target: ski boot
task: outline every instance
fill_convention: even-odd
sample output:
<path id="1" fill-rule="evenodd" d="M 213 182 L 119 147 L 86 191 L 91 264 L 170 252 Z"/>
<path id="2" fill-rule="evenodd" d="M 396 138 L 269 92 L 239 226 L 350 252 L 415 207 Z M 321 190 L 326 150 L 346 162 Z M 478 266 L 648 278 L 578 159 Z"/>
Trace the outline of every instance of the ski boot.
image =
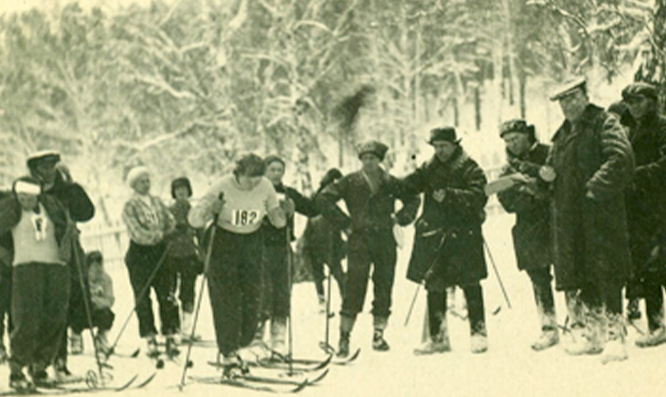
<path id="1" fill-rule="evenodd" d="M 75 333 L 73 332 L 70 337 L 70 354 L 75 355 L 80 355 L 84 352 L 83 339 L 81 333 Z"/>
<path id="2" fill-rule="evenodd" d="M 21 372 L 11 372 L 9 379 L 9 384 L 10 388 L 14 389 L 18 394 L 29 394 L 35 392 L 36 388 L 34 384 Z"/>
<path id="3" fill-rule="evenodd" d="M 275 317 L 271 319 L 270 331 L 271 337 L 271 346 L 272 352 L 280 358 L 287 358 L 288 353 L 286 345 L 286 327 L 287 319 L 284 317 Z"/>
<path id="4" fill-rule="evenodd" d="M 533 344 L 532 342 L 531 348 L 535 351 L 541 351 L 546 349 L 555 345 L 559 342 L 559 334 L 557 328 L 548 328 L 544 327 L 541 334 L 537 340 Z"/>
<path id="5" fill-rule="evenodd" d="M 84 379 L 82 376 L 76 375 L 69 370 L 65 361 L 57 358 L 53 366 L 55 375 L 56 382 L 59 384 L 67 384 L 79 382 L 83 381 Z"/>
<path id="6" fill-rule="evenodd" d="M 628 356 L 625 345 L 626 331 L 621 314 L 615 314 L 615 313 L 608 316 L 608 329 L 607 340 L 605 344 L 601 360 L 604 365 L 610 362 L 617 362 L 626 360 Z"/>
<path id="7" fill-rule="evenodd" d="M 338 346 L 337 357 L 341 358 L 345 358 L 349 356 L 350 350 L 350 333 L 348 332 L 341 332 L 341 333 Z"/>
<path id="8" fill-rule="evenodd" d="M 372 346 L 375 351 L 379 351 L 384 352 L 389 350 L 390 348 L 389 344 L 386 341 L 383 336 L 383 331 L 382 329 L 378 329 L 376 328 L 373 333 Z"/>
<path id="9" fill-rule="evenodd" d="M 178 356 L 180 353 L 180 351 L 176 342 L 173 336 L 172 335 L 166 337 L 166 346 L 165 348 L 166 354 L 169 358 L 173 358 Z"/>
<path id="10" fill-rule="evenodd" d="M 159 357 L 160 354 L 157 341 L 155 336 L 153 335 L 144 338 L 146 342 L 146 355 L 151 358 L 155 358 Z"/>
<path id="11" fill-rule="evenodd" d="M 35 387 L 48 388 L 53 388 L 57 385 L 57 381 L 49 377 L 45 369 L 41 368 L 42 369 L 30 368 L 29 372 L 32 382 Z"/>
<path id="12" fill-rule="evenodd" d="M 642 348 L 649 347 L 653 347 L 666 342 L 666 328 L 662 325 L 657 328 L 653 330 L 651 330 L 647 333 L 643 335 L 638 336 L 635 341 L 635 345 Z"/>
<path id="13" fill-rule="evenodd" d="M 222 368 L 223 368 L 222 375 L 222 379 L 235 379 L 240 378 L 249 373 L 249 369 L 242 361 L 235 352 L 223 357 Z"/>

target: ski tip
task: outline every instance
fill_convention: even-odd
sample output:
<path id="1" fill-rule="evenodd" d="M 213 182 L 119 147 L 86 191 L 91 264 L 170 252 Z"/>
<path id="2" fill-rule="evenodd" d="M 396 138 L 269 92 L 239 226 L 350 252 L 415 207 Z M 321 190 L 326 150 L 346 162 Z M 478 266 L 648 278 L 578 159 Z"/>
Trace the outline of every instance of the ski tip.
<path id="1" fill-rule="evenodd" d="M 357 349 L 354 353 L 347 361 L 347 362 L 351 362 L 356 360 L 359 356 L 361 352 L 361 348 L 357 348 Z"/>
<path id="2" fill-rule="evenodd" d="M 294 388 L 289 391 L 291 393 L 297 393 L 301 391 L 307 387 L 309 382 L 308 379 L 305 379 L 304 381 L 299 384 Z"/>
<path id="3" fill-rule="evenodd" d="M 151 375 L 142 382 L 136 386 L 134 387 L 138 389 L 142 388 L 151 382 L 156 376 L 156 372 L 153 372 Z"/>
<path id="4" fill-rule="evenodd" d="M 132 354 L 130 354 L 131 359 L 132 358 L 137 358 L 140 353 L 141 348 L 137 348 Z"/>
<path id="5" fill-rule="evenodd" d="M 128 388 L 129 386 L 135 382 L 138 377 L 138 374 L 136 374 L 130 378 L 126 383 L 116 388 L 115 391 L 119 392 L 124 390 Z"/>
<path id="6" fill-rule="evenodd" d="M 492 311 L 492 315 L 496 315 L 500 312 L 502 307 L 500 306 L 499 306 L 494 310 Z"/>
<path id="7" fill-rule="evenodd" d="M 316 383 L 320 381 L 325 378 L 328 374 L 330 370 L 329 368 L 326 368 L 316 377 L 312 380 L 308 382 L 308 385 L 311 385 Z"/>

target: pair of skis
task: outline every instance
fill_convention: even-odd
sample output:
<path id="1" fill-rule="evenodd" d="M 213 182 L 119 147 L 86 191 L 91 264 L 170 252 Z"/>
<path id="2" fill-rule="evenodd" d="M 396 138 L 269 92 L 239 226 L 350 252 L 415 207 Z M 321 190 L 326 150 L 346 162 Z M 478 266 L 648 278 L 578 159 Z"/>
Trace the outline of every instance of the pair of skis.
<path id="1" fill-rule="evenodd" d="M 36 395 L 61 395 L 85 393 L 106 392 L 121 392 L 129 390 L 134 390 L 141 389 L 148 385 L 155 377 L 157 373 L 153 373 L 138 383 L 136 383 L 139 378 L 137 373 L 130 378 L 126 382 L 116 386 L 103 386 L 90 381 L 90 376 L 85 379 L 85 386 L 77 384 L 73 386 L 63 385 L 57 385 L 53 387 L 36 387 L 33 389 L 23 391 L 13 390 L 0 392 L 0 396 L 5 397 L 13 396 Z"/>

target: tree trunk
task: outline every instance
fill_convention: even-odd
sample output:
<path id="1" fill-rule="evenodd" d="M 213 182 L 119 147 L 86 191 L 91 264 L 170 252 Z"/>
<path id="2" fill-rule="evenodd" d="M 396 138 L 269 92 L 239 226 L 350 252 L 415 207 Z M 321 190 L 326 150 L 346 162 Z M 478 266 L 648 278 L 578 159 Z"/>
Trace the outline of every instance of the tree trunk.
<path id="1" fill-rule="evenodd" d="M 477 131 L 481 130 L 482 117 L 481 112 L 481 96 L 480 89 L 481 91 L 480 85 L 474 88 L 474 95 L 475 117 L 475 126 Z"/>
<path id="2" fill-rule="evenodd" d="M 525 72 L 521 70 L 519 73 L 519 94 L 520 116 L 524 120 L 526 117 L 526 91 L 527 77 Z"/>

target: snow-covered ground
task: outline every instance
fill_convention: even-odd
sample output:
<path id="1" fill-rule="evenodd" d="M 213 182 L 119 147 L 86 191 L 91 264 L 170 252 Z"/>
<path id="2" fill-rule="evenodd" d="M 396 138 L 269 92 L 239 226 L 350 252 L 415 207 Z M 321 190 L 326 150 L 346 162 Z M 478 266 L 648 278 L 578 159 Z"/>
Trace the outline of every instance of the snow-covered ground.
<path id="1" fill-rule="evenodd" d="M 666 358 L 666 346 L 649 349 L 638 349 L 633 343 L 637 335 L 636 329 L 629 328 L 628 348 L 630 359 L 624 362 L 602 365 L 598 357 L 568 357 L 560 346 L 538 353 L 532 351 L 529 346 L 539 332 L 529 278 L 516 270 L 509 230 L 514 218 L 508 215 L 492 215 L 485 223 L 485 234 L 511 301 L 511 309 L 505 303 L 489 260 L 489 278 L 483 282 L 489 337 L 489 351 L 481 355 L 472 355 L 469 350 L 468 322 L 449 316 L 453 352 L 427 357 L 415 357 L 411 351 L 420 341 L 425 305 L 425 291 L 420 291 L 410 322 L 404 327 L 405 318 L 416 286 L 404 279 L 409 250 L 401 250 L 394 291 L 394 311 L 386 336 L 392 348 L 386 354 L 371 350 L 372 320 L 369 312 L 371 295 L 352 335 L 352 345 L 363 350 L 356 363 L 345 367 L 331 365 L 329 374 L 319 385 L 306 388 L 301 394 L 308 396 L 540 396 L 661 396 L 666 386 L 663 363 Z M 295 285 L 293 294 L 294 346 L 296 356 L 323 357 L 317 343 L 324 338 L 324 316 L 319 313 L 312 283 Z M 221 386 L 198 384 L 188 381 L 182 393 L 176 388 L 183 368 L 168 362 L 151 384 L 141 391 L 125 391 L 126 395 L 200 395 L 251 396 L 260 393 Z M 122 263 L 113 263 L 108 266 L 115 282 L 117 301 L 114 309 L 118 317 L 111 335 L 112 341 L 133 305 L 126 271 Z M 118 381 L 136 373 L 147 375 L 154 371 L 151 361 L 143 355 L 136 359 L 114 357 L 109 361 L 114 367 L 113 373 Z M 195 347 L 192 353 L 194 365 L 187 374 L 199 376 L 216 375 L 216 370 L 205 363 L 216 358 L 216 349 Z M 141 345 L 136 321 L 133 316 L 117 347 L 119 351 L 130 352 Z M 90 338 L 86 336 L 86 355 L 70 358 L 72 369 L 79 374 L 94 368 Z M 214 340 L 210 306 L 204 298 L 198 330 L 206 340 Z M 0 392 L 7 390 L 8 369 L 4 365 L 0 369 Z M 558 292 L 556 301 L 559 319 L 562 324 L 565 316 L 562 296 Z M 337 314 L 331 323 L 331 343 L 337 345 Z M 334 307 L 339 307 L 339 299 L 334 289 Z M 458 292 L 456 304 L 462 306 L 462 295 Z M 411 241 L 410 228 L 406 232 L 407 242 Z M 643 318 L 638 324 L 645 330 L 646 326 Z M 492 314 L 498 307 L 502 308 L 496 315 Z"/>

